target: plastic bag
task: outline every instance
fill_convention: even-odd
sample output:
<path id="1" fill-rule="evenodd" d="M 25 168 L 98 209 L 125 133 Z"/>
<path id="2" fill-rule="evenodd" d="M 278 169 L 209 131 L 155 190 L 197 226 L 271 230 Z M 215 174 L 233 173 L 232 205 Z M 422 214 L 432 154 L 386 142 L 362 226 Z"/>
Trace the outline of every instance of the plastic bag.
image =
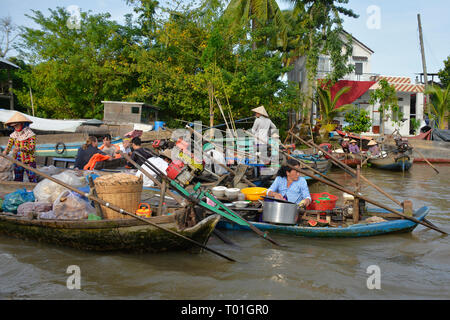
<path id="1" fill-rule="evenodd" d="M 4 158 L 0 158 L 0 172 L 8 172 L 13 171 L 13 163 L 7 159 Z"/>
<path id="2" fill-rule="evenodd" d="M 63 191 L 67 190 L 66 188 L 48 179 L 44 179 L 44 180 L 38 183 L 33 190 L 35 197 L 38 202 L 49 202 L 53 203 L 57 198 Z M 74 172 L 70 171 L 65 171 L 61 173 L 53 176 L 51 176 L 65 183 L 74 187 L 81 187 L 86 186 L 86 182 L 83 175 L 78 175 Z"/>
<path id="3" fill-rule="evenodd" d="M 52 210 L 53 205 L 51 204 L 53 203 L 32 202 L 27 202 L 18 206 L 17 211 L 17 215 L 20 216 L 27 216 L 31 218 L 36 213 L 46 212 Z"/>
<path id="4" fill-rule="evenodd" d="M 38 219 L 52 219 L 52 220 L 56 219 L 56 217 L 55 213 L 51 210 L 52 211 L 44 212 L 43 212 L 38 215 Z"/>
<path id="5" fill-rule="evenodd" d="M 5 212 L 10 212 L 16 214 L 19 206 L 20 205 L 27 202 L 34 202 L 35 198 L 33 192 L 27 192 L 25 188 L 21 189 L 19 189 L 12 193 L 6 195 L 3 202 L 2 207 L 2 211 Z"/>
<path id="6" fill-rule="evenodd" d="M 87 219 L 89 214 L 97 212 L 94 207 L 93 207 L 87 202 L 76 196 L 73 192 L 67 191 L 63 191 L 58 197 L 55 201 L 53 205 L 53 211 L 57 219 Z"/>

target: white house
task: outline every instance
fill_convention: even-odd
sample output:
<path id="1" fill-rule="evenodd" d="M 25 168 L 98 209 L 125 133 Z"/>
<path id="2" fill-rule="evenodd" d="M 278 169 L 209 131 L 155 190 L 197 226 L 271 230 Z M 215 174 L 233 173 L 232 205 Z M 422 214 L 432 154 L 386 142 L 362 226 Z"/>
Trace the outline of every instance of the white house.
<path id="1" fill-rule="evenodd" d="M 411 79 L 406 77 L 395 77 L 381 76 L 372 72 L 371 67 L 371 58 L 374 52 L 360 41 L 352 36 L 352 43 L 353 51 L 352 56 L 348 63 L 355 66 L 354 71 L 341 79 L 332 87 L 332 94 L 334 94 L 341 88 L 345 86 L 350 86 L 351 90 L 347 93 L 343 95 L 339 101 L 339 105 L 351 103 L 358 107 L 366 109 L 370 114 L 373 123 L 372 130 L 366 134 L 378 134 L 380 131 L 380 118 L 378 110 L 378 105 L 373 106 L 369 104 L 370 92 L 380 87 L 378 83 L 381 79 L 387 80 L 389 84 L 393 85 L 397 92 L 398 101 L 404 120 L 400 126 L 399 130 L 402 135 L 410 135 L 410 123 L 412 118 L 422 119 L 423 115 L 424 95 L 423 97 L 424 86 L 411 83 Z M 303 55 L 294 61 L 294 69 L 288 73 L 288 80 L 298 82 L 301 90 L 306 94 L 308 83 L 306 65 L 306 59 Z M 320 56 L 316 80 L 325 79 L 327 74 L 331 72 L 332 67 L 328 56 Z M 392 118 L 385 122 L 385 134 L 393 133 L 395 129 Z M 317 117 L 317 111 L 316 106 L 313 106 L 313 116 Z M 300 118 L 298 114 L 294 120 L 292 116 L 290 121 L 295 121 Z M 348 33 L 344 32 L 342 36 L 345 40 Z M 335 119 L 342 123 L 344 117 Z"/>

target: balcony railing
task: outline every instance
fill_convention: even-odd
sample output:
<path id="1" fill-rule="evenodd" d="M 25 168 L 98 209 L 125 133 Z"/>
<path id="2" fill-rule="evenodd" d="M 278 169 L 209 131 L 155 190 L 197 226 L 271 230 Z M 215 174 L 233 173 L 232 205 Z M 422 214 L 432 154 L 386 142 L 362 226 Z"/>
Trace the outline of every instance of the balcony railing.
<path id="1" fill-rule="evenodd" d="M 376 81 L 376 78 L 381 74 L 369 73 L 358 74 L 353 73 L 345 75 L 343 78 L 339 79 L 341 80 L 360 81 Z M 327 75 L 331 73 L 331 71 L 323 71 L 319 70 L 317 73 L 316 79 L 323 79 L 327 77 Z"/>

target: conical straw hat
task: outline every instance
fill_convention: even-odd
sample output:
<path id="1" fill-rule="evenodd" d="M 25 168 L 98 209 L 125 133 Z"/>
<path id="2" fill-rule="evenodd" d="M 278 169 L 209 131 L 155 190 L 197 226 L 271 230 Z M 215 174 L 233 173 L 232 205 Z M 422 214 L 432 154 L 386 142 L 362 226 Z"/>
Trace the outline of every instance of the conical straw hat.
<path id="1" fill-rule="evenodd" d="M 33 122 L 26 117 L 20 113 L 18 112 L 16 112 L 9 120 L 4 123 L 7 125 L 14 123 L 21 123 L 26 122 L 31 123 Z"/>
<path id="2" fill-rule="evenodd" d="M 251 110 L 252 111 L 260 114 L 266 117 L 270 117 L 269 116 L 267 112 L 264 107 L 264 105 L 263 107 L 262 105 L 258 107 Z"/>
<path id="3" fill-rule="evenodd" d="M 372 140 L 370 142 L 369 140 L 368 146 L 376 145 L 378 143 L 376 141 Z"/>
<path id="4" fill-rule="evenodd" d="M 356 143 L 357 141 L 353 139 L 349 142 L 352 143 Z"/>

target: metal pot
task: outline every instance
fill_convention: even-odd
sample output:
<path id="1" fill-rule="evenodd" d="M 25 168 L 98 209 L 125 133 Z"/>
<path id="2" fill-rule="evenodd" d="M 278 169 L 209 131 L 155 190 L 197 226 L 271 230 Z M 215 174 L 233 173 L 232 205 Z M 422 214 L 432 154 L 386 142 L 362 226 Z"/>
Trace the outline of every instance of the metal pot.
<path id="1" fill-rule="evenodd" d="M 265 200 L 264 203 L 262 221 L 267 222 L 281 224 L 293 225 L 297 223 L 298 214 L 297 205 L 294 203 L 273 201 L 269 200 Z"/>

